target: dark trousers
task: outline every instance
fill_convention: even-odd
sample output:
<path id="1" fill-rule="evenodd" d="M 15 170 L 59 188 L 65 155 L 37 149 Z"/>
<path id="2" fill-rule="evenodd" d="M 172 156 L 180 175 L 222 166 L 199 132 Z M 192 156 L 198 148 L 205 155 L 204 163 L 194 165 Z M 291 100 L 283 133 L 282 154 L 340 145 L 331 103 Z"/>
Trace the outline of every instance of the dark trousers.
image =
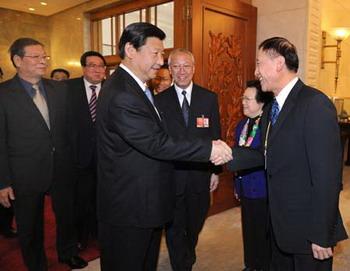
<path id="1" fill-rule="evenodd" d="M 161 228 L 148 228 L 126 227 L 113 226 L 113 225 L 106 223 L 99 223 L 99 238 L 101 253 L 100 261 L 101 267 L 101 271 L 156 271 L 159 253 L 161 236 Z"/>
<path id="2" fill-rule="evenodd" d="M 242 225 L 243 240 L 244 250 L 244 260 L 245 266 L 251 269 L 257 269 L 268 270 L 269 258 L 269 246 L 267 228 L 268 223 L 267 208 L 267 198 L 251 199 L 243 197 L 241 199 Z"/>
<path id="3" fill-rule="evenodd" d="M 96 197 L 97 181 L 96 166 L 94 165 L 87 168 L 77 170 L 77 180 L 75 188 L 75 219 L 78 237 L 78 241 L 84 246 L 86 246 L 88 241 L 89 237 L 97 238 L 97 229 L 96 206 Z"/>
<path id="4" fill-rule="evenodd" d="M 48 270 L 47 261 L 44 249 L 44 203 L 45 193 L 21 194 L 15 192 L 16 199 L 14 202 L 19 241 L 24 262 L 29 271 L 44 271 Z M 65 259 L 77 254 L 76 237 L 74 229 L 73 204 L 73 193 L 68 189 L 63 189 L 63 187 L 56 187 L 50 191 L 52 201 L 52 205 L 56 220 L 56 246 L 59 259 Z"/>
<path id="5" fill-rule="evenodd" d="M 195 263 L 196 259 L 195 249 L 198 241 L 198 236 L 204 224 L 210 204 L 210 195 L 209 191 L 198 193 L 191 193 L 188 191 L 183 194 L 177 195 L 175 212 L 173 221 L 166 226 L 166 240 L 171 264 L 173 271 L 185 271 L 192 270 L 192 265 Z"/>
<path id="6" fill-rule="evenodd" d="M 13 206 L 9 207 L 11 208 L 6 208 L 1 205 L 0 206 L 0 234 L 6 232 L 4 233 L 11 231 L 12 227 L 12 224 L 14 216 Z"/>
<path id="7" fill-rule="evenodd" d="M 274 234 L 270 232 L 271 247 L 271 251 L 272 255 L 271 256 L 270 271 L 331 271 L 332 269 L 333 258 L 325 260 L 318 260 L 314 258 L 312 254 L 290 254 L 282 251 L 278 246 L 276 242 Z"/>

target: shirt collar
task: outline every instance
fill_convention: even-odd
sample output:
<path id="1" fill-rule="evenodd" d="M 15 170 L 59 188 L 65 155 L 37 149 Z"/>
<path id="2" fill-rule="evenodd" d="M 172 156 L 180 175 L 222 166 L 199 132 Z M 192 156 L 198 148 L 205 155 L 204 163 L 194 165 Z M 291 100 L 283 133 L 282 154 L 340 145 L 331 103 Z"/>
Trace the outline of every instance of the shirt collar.
<path id="1" fill-rule="evenodd" d="M 123 69 L 131 76 L 132 76 L 137 83 L 141 88 L 144 92 L 146 90 L 146 86 L 147 86 L 144 81 L 143 83 L 142 80 L 141 80 L 127 67 L 122 63 L 118 66 Z"/>
<path id="2" fill-rule="evenodd" d="M 280 111 L 281 110 L 289 94 L 293 88 L 294 86 L 297 82 L 299 78 L 297 77 L 295 77 L 281 90 L 279 94 L 275 97 L 277 102 L 279 106 Z"/>
<path id="3" fill-rule="evenodd" d="M 90 82 L 84 77 L 83 78 L 84 83 L 85 87 L 85 88 L 90 90 L 90 86 L 93 85 L 97 86 L 97 87 L 96 91 L 100 89 L 101 87 L 101 82 L 96 84 L 94 84 Z"/>
<path id="4" fill-rule="evenodd" d="M 32 85 L 33 87 L 33 84 L 25 80 L 18 76 L 19 80 L 20 80 L 21 84 L 29 95 L 29 96 L 33 97 L 35 90 L 34 92 Z M 41 80 L 36 84 L 39 85 L 39 88 L 44 96 L 46 93 L 44 91 L 44 86 L 42 82 L 42 80 Z"/>
<path id="5" fill-rule="evenodd" d="M 180 101 L 182 101 L 183 97 L 183 93 L 182 95 L 183 90 L 187 91 L 186 92 L 186 97 L 188 101 L 189 105 L 191 103 L 191 99 L 193 86 L 193 82 L 191 80 L 191 82 L 187 88 L 183 89 L 184 88 L 180 88 L 175 82 L 174 85 L 175 89 Z"/>

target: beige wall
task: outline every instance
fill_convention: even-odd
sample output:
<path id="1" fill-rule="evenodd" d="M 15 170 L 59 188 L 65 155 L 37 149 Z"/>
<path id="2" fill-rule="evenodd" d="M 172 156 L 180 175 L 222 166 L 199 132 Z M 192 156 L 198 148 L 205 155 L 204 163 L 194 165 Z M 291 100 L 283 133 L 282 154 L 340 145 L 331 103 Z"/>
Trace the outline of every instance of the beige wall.
<path id="1" fill-rule="evenodd" d="M 320 74 L 319 87 L 327 92 L 330 96 L 345 97 L 350 97 L 350 37 L 347 40 L 343 41 L 341 47 L 342 53 L 340 61 L 340 66 L 338 84 L 337 93 L 334 93 L 335 64 L 326 64 L 324 69 L 320 69 Z M 322 25 L 321 23 L 322 30 L 329 31 L 330 28 L 343 26 L 344 27 L 350 27 L 350 21 L 349 17 L 350 11 L 350 4 L 345 4 L 349 1 L 335 0 L 322 0 Z M 336 54 L 336 48 L 330 48 L 326 50 L 326 60 L 334 61 Z M 327 35 L 327 44 L 336 44 L 336 41 L 329 35 Z"/>
<path id="2" fill-rule="evenodd" d="M 307 48 L 307 30 L 308 0 L 302 0 L 294 1 L 286 0 L 253 0 L 252 4 L 258 8 L 257 33 L 257 44 L 260 44 L 264 40 L 276 36 L 284 37 L 291 41 L 297 48 L 300 61 L 299 75 L 303 80 L 306 76 L 305 71 L 305 55 Z"/>
<path id="3" fill-rule="evenodd" d="M 49 17 L 51 47 L 52 63 L 52 68 L 63 67 L 70 71 L 72 77 L 76 77 L 81 76 L 81 68 L 79 62 L 80 57 L 83 52 L 91 49 L 90 46 L 90 33 L 89 12 L 112 3 L 118 2 L 118 0 L 93 0 Z M 80 21 L 76 19 L 80 17 Z"/>
<path id="4" fill-rule="evenodd" d="M 0 8 L 0 66 L 4 73 L 3 81 L 4 80 L 11 78 L 16 72 L 10 60 L 10 57 L 8 53 L 8 50 L 13 41 L 21 37 L 31 37 L 38 40 L 44 44 L 46 48 L 47 54 L 50 54 L 50 41 L 48 23 L 48 17 L 41 16 L 5 9 Z"/>

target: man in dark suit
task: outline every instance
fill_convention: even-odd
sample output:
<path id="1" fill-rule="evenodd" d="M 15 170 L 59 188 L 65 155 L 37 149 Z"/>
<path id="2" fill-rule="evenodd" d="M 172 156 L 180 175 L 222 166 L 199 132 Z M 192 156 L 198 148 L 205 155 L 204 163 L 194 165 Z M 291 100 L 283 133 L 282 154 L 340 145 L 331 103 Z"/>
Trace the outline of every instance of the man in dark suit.
<path id="1" fill-rule="evenodd" d="M 77 255 L 77 245 L 74 231 L 73 216 L 72 162 L 69 141 L 69 121 L 65 87 L 61 83 L 41 78 L 46 72 L 48 58 L 41 42 L 28 38 L 20 38 L 13 43 L 10 48 L 11 59 L 17 71 L 16 77 L 0 84 L 0 203 L 7 208 L 14 204 L 20 244 L 25 265 L 31 271 L 38 271 L 47 270 L 47 262 L 45 254 L 43 240 L 44 200 L 46 193 L 51 195 L 53 208 L 56 217 L 57 233 L 57 249 L 59 260 L 67 264 L 72 268 L 83 268 L 88 264 Z"/>
<path id="2" fill-rule="evenodd" d="M 255 74 L 260 81 L 263 91 L 272 91 L 275 97 L 274 101 L 270 106 L 270 110 L 265 110 L 262 119 L 263 141 L 265 157 L 265 164 L 268 182 L 268 193 L 270 220 L 270 231 L 272 252 L 271 271 L 332 271 L 332 262 L 333 248 L 337 242 L 347 238 L 338 207 L 340 193 L 342 185 L 342 156 L 339 130 L 335 108 L 329 98 L 320 91 L 305 85 L 296 75 L 299 63 L 295 46 L 284 38 L 274 37 L 260 43 Z M 254 166 L 264 161 L 263 154 L 247 148 L 234 148 L 234 159 L 229 165 L 232 170 Z"/>
<path id="3" fill-rule="evenodd" d="M 229 149 L 222 141 L 202 140 L 173 140 L 164 130 L 161 114 L 154 106 L 153 97 L 145 82 L 155 77 L 158 70 L 162 65 L 164 49 L 163 44 L 165 33 L 157 27 L 148 23 L 135 23 L 126 27 L 121 36 L 119 44 L 119 53 L 122 61 L 119 67 L 106 81 L 99 99 L 97 114 L 98 162 L 98 205 L 99 237 L 101 248 L 101 270 L 106 271 L 131 271 L 156 270 L 162 226 L 173 218 L 175 197 L 174 184 L 172 177 L 172 164 L 166 161 L 173 160 L 213 161 L 216 165 L 232 158 Z"/>
<path id="4" fill-rule="evenodd" d="M 160 111 L 167 128 L 169 135 L 177 139 L 185 138 L 192 139 L 200 138 L 214 140 L 221 138 L 220 120 L 217 95 L 216 94 L 193 83 L 192 80 L 195 70 L 195 63 L 193 54 L 189 51 L 185 49 L 175 49 L 170 54 L 168 60 L 170 72 L 173 78 L 174 85 L 163 92 L 156 96 L 156 101 L 157 107 Z M 218 174 L 222 168 L 213 166 L 210 162 L 203 163 L 193 162 L 176 162 L 175 167 L 174 178 L 176 185 L 176 206 L 174 218 L 166 228 L 166 233 L 167 243 L 171 264 L 174 271 L 187 271 L 191 270 L 196 258 L 195 249 L 198 240 L 198 236 L 203 226 L 210 204 L 210 191 L 214 191 L 217 187 L 219 180 Z"/>
<path id="5" fill-rule="evenodd" d="M 89 237 L 95 238 L 97 234 L 96 209 L 96 194 L 97 172 L 96 137 L 95 121 L 96 119 L 96 105 L 105 75 L 106 65 L 105 59 L 100 53 L 93 51 L 87 51 L 81 57 L 80 61 L 83 73 L 82 77 L 73 79 L 66 81 L 69 89 L 68 95 L 73 108 L 73 127 L 74 131 L 73 136 L 74 162 L 77 172 L 77 178 L 75 190 L 75 217 L 77 228 L 79 245 L 81 249 L 86 248 Z"/>

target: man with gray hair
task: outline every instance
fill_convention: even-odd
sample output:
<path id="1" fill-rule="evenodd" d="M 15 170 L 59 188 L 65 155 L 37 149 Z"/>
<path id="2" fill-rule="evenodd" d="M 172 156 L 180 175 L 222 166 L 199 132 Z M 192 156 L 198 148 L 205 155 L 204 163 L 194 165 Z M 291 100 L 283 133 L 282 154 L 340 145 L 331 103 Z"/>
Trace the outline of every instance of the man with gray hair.
<path id="1" fill-rule="evenodd" d="M 11 79 L 0 84 L 0 203 L 7 208 L 14 204 L 18 231 L 18 235 L 24 262 L 29 271 L 44 271 L 48 269 L 44 246 L 44 199 L 47 194 L 51 195 L 52 204 L 56 219 L 57 233 L 57 252 L 60 261 L 76 269 L 85 267 L 87 263 L 77 255 L 77 244 L 73 221 L 73 167 L 70 143 L 70 119 L 66 93 L 66 89 L 62 83 L 44 78 L 48 64 L 48 59 L 42 43 L 30 38 L 20 38 L 13 43 L 9 50 L 12 62 L 17 71 L 16 75 Z"/>
<path id="2" fill-rule="evenodd" d="M 186 49 L 180 48 L 172 51 L 169 56 L 168 60 L 170 72 L 173 78 L 174 84 L 168 89 L 156 96 L 156 103 L 158 108 L 161 112 L 169 134 L 171 137 L 178 139 L 184 138 L 193 140 L 197 138 L 215 140 L 221 138 L 221 132 L 218 99 L 216 94 L 193 83 L 193 78 L 195 70 L 195 62 L 193 54 Z M 215 166 L 207 162 L 175 162 L 174 178 L 176 187 L 176 203 L 174 219 L 166 226 L 166 235 L 167 243 L 171 264 L 174 271 L 187 271 L 192 270 L 192 266 L 195 262 L 196 258 L 195 249 L 198 240 L 198 236 L 204 224 L 210 204 L 210 193 L 217 188 L 219 180 L 218 174 L 222 171 L 221 167 Z"/>

